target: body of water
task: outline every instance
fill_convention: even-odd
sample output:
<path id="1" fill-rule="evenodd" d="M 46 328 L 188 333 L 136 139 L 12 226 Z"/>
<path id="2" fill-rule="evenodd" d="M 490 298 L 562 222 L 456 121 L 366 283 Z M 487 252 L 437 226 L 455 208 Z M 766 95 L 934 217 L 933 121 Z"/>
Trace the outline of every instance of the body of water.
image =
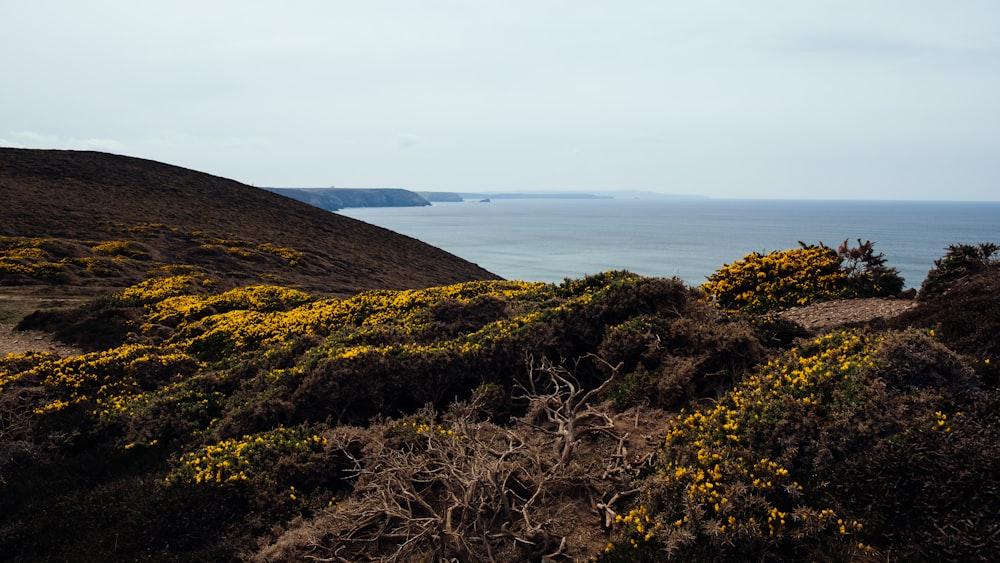
<path id="1" fill-rule="evenodd" d="M 798 241 L 835 247 L 845 239 L 870 240 L 905 279 L 907 287 L 918 287 L 950 243 L 1000 242 L 1000 202 L 927 202 L 681 199 L 523 200 L 513 199 L 488 202 L 438 203 L 428 207 L 342 209 L 339 213 L 399 232 L 453 253 L 507 279 L 554 282 L 609 270 L 627 270 L 647 276 L 678 277 L 691 285 L 700 285 L 711 273 L 749 253 L 798 248 Z"/>

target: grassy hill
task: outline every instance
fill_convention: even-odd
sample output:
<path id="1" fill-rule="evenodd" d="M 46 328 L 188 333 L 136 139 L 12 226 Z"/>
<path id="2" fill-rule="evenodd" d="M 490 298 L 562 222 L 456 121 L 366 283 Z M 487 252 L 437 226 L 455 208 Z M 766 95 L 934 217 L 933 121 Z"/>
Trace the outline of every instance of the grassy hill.
<path id="1" fill-rule="evenodd" d="M 223 178 L 152 161 L 95 152 L 0 149 L 0 249 L 22 248 L 20 256 L 9 254 L 0 265 L 0 285 L 40 283 L 68 286 L 126 286 L 144 279 L 152 270 L 182 264 L 211 274 L 228 284 L 276 283 L 326 294 L 349 295 L 368 288 L 415 288 L 466 281 L 498 278 L 482 268 L 414 239 Z"/>
<path id="2" fill-rule="evenodd" d="M 774 314 L 785 307 L 878 294 L 895 275 L 866 242 L 858 252 L 811 246 L 747 258 L 722 268 L 702 287 L 615 271 L 557 284 L 483 279 L 412 289 L 372 289 L 340 296 L 283 285 L 238 282 L 259 280 L 243 261 L 171 262 L 165 253 L 152 275 L 62 312 L 29 314 L 20 325 L 53 330 L 86 346 L 86 353 L 13 353 L 0 358 L 0 560 L 301 561 L 664 561 L 987 561 L 1000 551 L 1000 488 L 994 476 L 1000 473 L 1000 269 L 994 245 L 956 246 L 931 270 L 926 295 L 900 317 L 809 329 Z M 2 255 L 9 264 L 34 265 L 22 274 L 28 283 L 56 252 L 45 244 L 8 247 Z M 79 224 L 105 225 L 84 214 L 62 222 L 62 238 L 92 249 L 102 239 Z M 157 252 L 143 227 L 113 232 L 114 248 Z M 52 284 L 96 280 L 76 271 Z"/>

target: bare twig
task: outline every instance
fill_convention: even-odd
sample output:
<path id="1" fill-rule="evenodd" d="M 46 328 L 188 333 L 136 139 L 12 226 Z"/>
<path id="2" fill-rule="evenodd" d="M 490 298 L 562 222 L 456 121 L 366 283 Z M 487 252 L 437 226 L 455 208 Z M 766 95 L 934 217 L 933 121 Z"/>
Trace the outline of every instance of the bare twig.
<path id="1" fill-rule="evenodd" d="M 472 559 L 495 561 L 534 559 L 549 561 L 572 558 L 569 542 L 556 526 L 560 508 L 567 499 L 590 500 L 590 506 L 596 509 L 609 528 L 617 513 L 614 505 L 635 492 L 614 493 L 608 501 L 597 503 L 592 499 L 604 497 L 608 489 L 619 488 L 633 477 L 626 444 L 629 434 L 617 432 L 613 415 L 596 401 L 615 381 L 620 366 L 605 365 L 612 375 L 595 387 L 587 390 L 569 368 L 544 361 L 528 365 L 528 377 L 516 395 L 528 403 L 528 413 L 505 428 L 489 422 L 476 422 L 477 409 L 461 404 L 445 418 L 448 428 L 431 424 L 440 418 L 430 408 L 418 414 L 420 424 L 387 421 L 372 429 L 360 456 L 349 452 L 359 444 L 346 443 L 341 446 L 352 465 L 349 475 L 356 480 L 354 492 L 340 507 L 327 510 L 311 524 L 314 541 L 308 542 L 309 558 L 328 561 L 378 559 L 388 561 Z M 614 449 L 592 459 L 578 460 L 575 455 L 584 435 L 604 434 L 612 440 L 601 447 Z M 304 558 L 301 552 L 290 553 L 280 541 L 257 556 L 259 561 Z"/>

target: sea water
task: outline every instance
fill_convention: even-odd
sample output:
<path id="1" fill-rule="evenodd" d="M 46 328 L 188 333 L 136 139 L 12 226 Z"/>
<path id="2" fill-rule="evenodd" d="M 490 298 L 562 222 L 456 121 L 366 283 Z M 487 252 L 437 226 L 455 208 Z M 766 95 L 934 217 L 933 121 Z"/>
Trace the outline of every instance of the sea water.
<path id="1" fill-rule="evenodd" d="M 847 238 L 852 244 L 869 239 L 906 281 L 906 287 L 918 287 L 950 243 L 1000 242 L 1000 202 L 819 201 L 809 200 L 655 199 L 614 199 L 582 200 L 498 199 L 488 202 L 437 203 L 428 207 L 343 209 L 339 213 L 419 239 L 472 262 L 506 279 L 555 282 L 610 270 L 626 270 L 648 276 L 680 278 L 690 285 L 699 285 L 716 270 L 752 252 L 762 253 L 799 247 L 799 241 L 836 247 Z"/>

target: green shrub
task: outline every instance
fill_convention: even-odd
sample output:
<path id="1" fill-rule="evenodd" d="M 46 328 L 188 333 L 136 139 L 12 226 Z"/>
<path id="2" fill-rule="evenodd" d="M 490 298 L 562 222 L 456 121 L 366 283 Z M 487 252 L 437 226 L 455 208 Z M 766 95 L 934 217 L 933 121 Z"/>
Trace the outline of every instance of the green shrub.
<path id="1" fill-rule="evenodd" d="M 946 253 L 942 258 L 935 260 L 933 269 L 928 274 L 921 286 L 918 296 L 919 300 L 929 300 L 942 294 L 957 281 L 975 273 L 983 271 L 992 266 L 998 264 L 998 260 L 994 256 L 1000 249 L 999 245 L 992 243 L 981 243 L 977 245 L 961 244 L 949 245 Z"/>
<path id="2" fill-rule="evenodd" d="M 703 311 L 693 310 L 690 316 L 675 318 L 665 315 L 643 315 L 609 328 L 596 354 L 611 365 L 620 365 L 619 371 L 625 375 L 622 381 L 614 386 L 610 394 L 622 408 L 639 404 L 670 410 L 682 407 L 696 400 L 714 397 L 727 390 L 749 370 L 765 360 L 766 352 L 749 324 L 743 321 L 729 321 L 716 318 L 720 313 L 701 303 Z"/>
<path id="3" fill-rule="evenodd" d="M 870 241 L 861 242 L 861 238 L 857 240 L 859 246 L 851 247 L 846 239 L 837 249 L 842 262 L 841 268 L 847 276 L 848 280 L 847 294 L 851 297 L 877 297 L 895 294 L 903 290 L 904 279 L 900 277 L 896 269 L 885 265 L 886 261 L 882 253 L 874 254 L 874 244 Z"/>
<path id="4" fill-rule="evenodd" d="M 1000 385 L 1000 264 L 993 264 L 980 271 L 971 273 L 953 281 L 946 292 L 927 298 L 922 298 L 917 307 L 892 320 L 891 327 L 902 328 L 911 326 L 933 331 L 936 339 L 945 344 L 952 350 L 965 356 L 965 361 L 975 369 L 989 386 Z"/>

